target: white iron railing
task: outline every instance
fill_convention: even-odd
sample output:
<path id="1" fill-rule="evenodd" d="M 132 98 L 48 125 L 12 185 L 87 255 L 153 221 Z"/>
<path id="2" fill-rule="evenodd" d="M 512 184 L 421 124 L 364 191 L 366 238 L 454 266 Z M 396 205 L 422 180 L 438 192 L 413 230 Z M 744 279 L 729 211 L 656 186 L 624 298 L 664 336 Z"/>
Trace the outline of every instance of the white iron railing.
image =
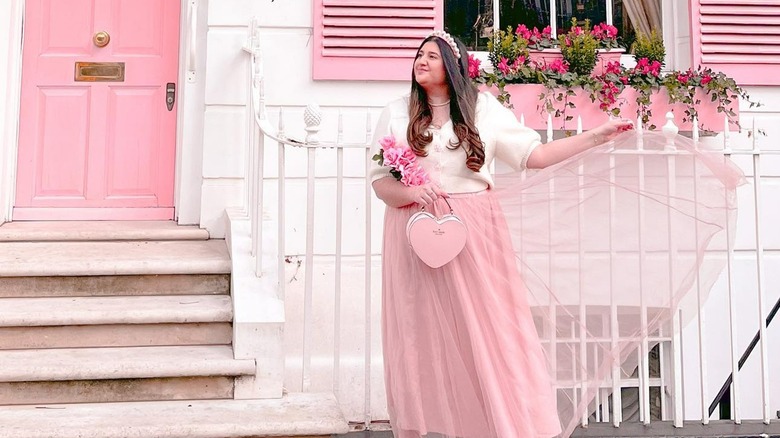
<path id="1" fill-rule="evenodd" d="M 371 188 L 364 175 L 357 180 L 363 187 L 362 207 L 347 212 L 345 206 L 356 199 L 345 199 L 345 181 L 355 182 L 355 178 L 345 176 L 345 152 L 353 151 L 361 154 L 367 172 L 372 127 L 371 112 L 366 112 L 365 141 L 344 142 L 344 116 L 338 113 L 335 141 L 322 141 L 319 137 L 322 115 L 317 105 L 309 105 L 304 112 L 306 137 L 299 141 L 286 134 L 283 110 L 279 110 L 277 128 L 270 122 L 265 102 L 262 60 L 256 26 L 253 21 L 246 51 L 250 54 L 249 145 L 247 152 L 247 210 L 252 222 L 252 255 L 256 258 L 256 275 L 263 276 L 262 254 L 273 253 L 278 261 L 279 297 L 287 297 L 288 279 L 297 279 L 298 268 L 304 270 L 302 288 L 296 280 L 295 297 L 303 306 L 288 306 L 286 331 L 297 338 L 288 338 L 287 388 L 293 391 L 326 390 L 335 392 L 346 415 L 359 428 L 387 424 L 381 368 L 381 350 L 378 346 L 379 248 L 372 245 L 381 233 L 381 227 L 371 227 L 382 206 L 375 206 Z M 637 352 L 638 378 L 625 378 L 617 366 L 612 372 L 611 381 L 597 393 L 594 420 L 621 426 L 623 407 L 621 389 L 635 387 L 639 392 L 639 416 L 642 423 L 651 424 L 651 391 L 660 395 L 662 421 L 672 421 L 675 427 L 683 427 L 683 420 L 695 419 L 706 425 L 710 420 L 709 407 L 716 392 L 712 388 L 721 385 L 729 372 L 734 376 L 730 386 L 731 419 L 738 425 L 744 419 L 738 358 L 744 349 L 738 330 L 740 323 L 737 300 L 751 299 L 757 301 L 757 313 L 750 318 L 759 320 L 761 415 L 751 418 L 770 424 L 769 362 L 766 332 L 765 250 L 762 238 L 762 156 L 780 155 L 780 150 L 762 151 L 754 134 L 751 149 L 732 149 L 728 122 L 724 120 L 722 151 L 725 157 L 751 157 L 752 195 L 755 217 L 755 246 L 730 247 L 723 286 L 727 291 L 728 346 L 722 347 L 722 354 L 730 357 L 728 370 L 710 359 L 713 352 L 708 349 L 708 315 L 700 289 L 697 294 L 699 313 L 693 325 L 683 329 L 676 317 L 670 333 L 644 334 L 641 349 Z M 286 210 L 289 206 L 287 185 L 300 180 L 285 175 L 287 153 L 303 149 L 306 155 L 305 190 L 305 249 L 289 243 Z M 315 208 L 319 177 L 315 174 L 318 152 L 335 154 L 335 204 L 321 210 Z M 750 292 L 746 279 L 737 284 L 735 252 L 743 258 L 755 255 L 755 288 Z M 361 239 L 351 229 L 344 231 L 344 221 L 351 219 L 366 223 L 362 250 L 343 251 L 345 238 Z M 277 248 L 262 248 L 262 220 L 271 220 L 277 223 Z M 660 375 L 651 377 L 648 355 L 651 343 L 658 343 L 660 354 Z M 335 216 L 333 234 L 315 232 L 317 221 Z M 277 157 L 275 176 L 265 176 L 265 157 L 275 150 Z M 698 402 L 687 402 L 701 410 L 696 413 L 685 410 L 685 389 L 697 392 Z M 613 347 L 618 341 L 616 311 L 614 303 L 609 314 Z M 315 239 L 332 239 L 332 251 L 315 252 Z M 675 172 L 675 150 L 670 142 L 666 153 L 670 175 Z M 694 331 L 696 347 L 682 345 L 683 332 Z M 662 131 L 673 136 L 678 130 L 670 116 Z M 315 272 L 332 278 L 331 284 L 315 279 Z M 362 342 L 354 341 L 359 335 L 351 328 L 362 325 Z M 276 204 L 265 202 L 269 192 L 274 189 Z M 554 132 L 550 121 L 545 140 L 552 141 Z M 669 258 L 669 271 L 675 272 L 674 257 Z M 668 194 L 673 196 L 676 189 L 670 179 Z M 699 131 L 692 131 L 693 141 L 700 142 Z M 698 359 L 688 359 L 693 347 Z M 641 318 L 647 318 L 647 309 L 642 307 Z M 676 250 L 670 234 L 669 249 Z M 615 193 L 611 193 L 611 205 L 615 204 Z M 358 272 L 354 278 L 344 271 Z M 590 419 L 583 417 L 582 424 L 586 425 Z M 643 154 L 641 143 L 636 153 Z M 315 306 L 315 301 L 328 305 Z M 616 152 L 609 159 L 614 163 Z"/>

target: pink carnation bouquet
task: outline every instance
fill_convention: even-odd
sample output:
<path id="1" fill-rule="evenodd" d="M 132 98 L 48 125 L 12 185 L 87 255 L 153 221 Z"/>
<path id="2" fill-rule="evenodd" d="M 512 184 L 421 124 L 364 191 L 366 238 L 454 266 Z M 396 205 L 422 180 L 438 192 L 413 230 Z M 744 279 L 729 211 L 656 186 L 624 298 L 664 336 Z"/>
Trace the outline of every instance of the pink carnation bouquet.
<path id="1" fill-rule="evenodd" d="M 381 148 L 378 153 L 373 156 L 372 160 L 377 162 L 381 166 L 385 166 L 390 167 L 390 174 L 407 186 L 419 186 L 430 182 L 427 172 L 417 162 L 417 157 L 408 145 L 402 145 L 398 144 L 393 136 L 386 136 L 379 140 Z"/>

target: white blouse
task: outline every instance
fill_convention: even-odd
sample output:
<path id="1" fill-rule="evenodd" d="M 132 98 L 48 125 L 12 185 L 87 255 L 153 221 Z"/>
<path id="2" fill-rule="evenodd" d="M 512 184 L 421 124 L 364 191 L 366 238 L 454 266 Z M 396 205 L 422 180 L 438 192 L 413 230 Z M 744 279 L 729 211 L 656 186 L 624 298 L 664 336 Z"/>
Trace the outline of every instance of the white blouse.
<path id="1" fill-rule="evenodd" d="M 424 157 L 417 157 L 417 161 L 427 172 L 432 181 L 438 183 L 447 193 L 463 193 L 476 192 L 495 186 L 488 167 L 495 157 L 506 163 L 516 170 L 525 170 L 527 160 L 534 148 L 541 144 L 541 137 L 537 132 L 520 124 L 512 112 L 506 108 L 489 92 L 479 93 L 476 109 L 476 124 L 479 135 L 485 146 L 485 162 L 479 172 L 474 172 L 466 167 L 466 153 L 462 148 L 450 149 L 447 145 L 458 142 L 450 120 L 439 129 L 428 128 L 434 138 L 426 148 L 428 155 Z M 380 150 L 379 139 L 388 135 L 394 136 L 397 143 L 406 143 L 406 133 L 409 120 L 408 108 L 409 96 L 392 101 L 385 107 L 379 119 L 372 144 L 371 157 Z M 373 160 L 368 174 L 372 182 L 384 177 L 390 176 L 390 167 L 380 166 Z"/>

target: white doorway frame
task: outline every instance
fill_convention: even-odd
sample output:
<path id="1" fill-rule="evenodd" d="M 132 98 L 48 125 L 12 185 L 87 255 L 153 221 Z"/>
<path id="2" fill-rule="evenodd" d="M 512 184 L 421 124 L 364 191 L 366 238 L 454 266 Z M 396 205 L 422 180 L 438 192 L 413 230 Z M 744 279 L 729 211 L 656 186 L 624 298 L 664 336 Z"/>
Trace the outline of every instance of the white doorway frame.
<path id="1" fill-rule="evenodd" d="M 198 224 L 200 217 L 202 170 L 202 143 L 205 85 L 204 79 L 205 60 L 198 48 L 205 47 L 206 38 L 205 25 L 207 17 L 206 0 L 181 0 L 179 50 L 179 68 L 177 92 L 177 116 L 174 202 L 176 220 L 181 224 Z M 5 117 L 0 126 L 5 128 L 0 134 L 0 209 L 0 223 L 11 221 L 15 201 L 17 157 L 19 144 L 18 137 L 20 117 L 24 11 L 25 0 L 10 0 L 10 24 L 7 71 L 7 93 L 5 101 Z"/>

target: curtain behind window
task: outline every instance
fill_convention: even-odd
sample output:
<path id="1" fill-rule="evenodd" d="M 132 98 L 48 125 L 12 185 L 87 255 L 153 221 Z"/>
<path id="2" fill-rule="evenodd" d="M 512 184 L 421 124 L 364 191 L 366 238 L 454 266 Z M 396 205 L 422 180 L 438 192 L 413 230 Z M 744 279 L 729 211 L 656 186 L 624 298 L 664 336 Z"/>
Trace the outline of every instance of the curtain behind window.
<path id="1" fill-rule="evenodd" d="M 623 7 L 631 22 L 631 24 L 635 30 L 644 34 L 649 35 L 652 29 L 662 29 L 662 23 L 661 8 L 659 0 L 632 0 L 630 1 L 623 1 Z"/>

